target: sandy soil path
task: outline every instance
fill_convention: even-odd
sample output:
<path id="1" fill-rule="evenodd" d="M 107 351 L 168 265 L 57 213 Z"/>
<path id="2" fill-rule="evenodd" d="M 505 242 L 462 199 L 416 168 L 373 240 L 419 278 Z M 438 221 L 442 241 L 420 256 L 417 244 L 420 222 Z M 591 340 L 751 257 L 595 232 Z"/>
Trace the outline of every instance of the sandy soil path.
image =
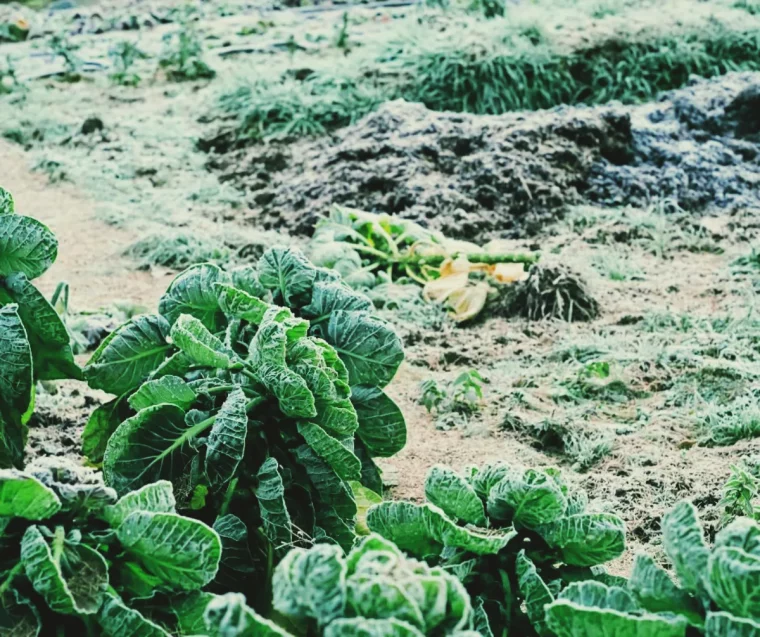
<path id="1" fill-rule="evenodd" d="M 92 310 L 119 301 L 140 304 L 153 309 L 169 281 L 169 276 L 155 276 L 150 273 L 134 271 L 129 260 L 122 256 L 123 249 L 135 238 L 129 232 L 108 225 L 95 216 L 96 203 L 69 184 L 50 184 L 45 175 L 31 172 L 27 155 L 20 148 L 0 139 L 0 184 L 12 193 L 19 213 L 37 218 L 51 228 L 59 239 L 59 255 L 55 264 L 37 283 L 44 293 L 50 295 L 59 281 L 67 281 L 71 287 L 71 303 L 74 310 Z"/>

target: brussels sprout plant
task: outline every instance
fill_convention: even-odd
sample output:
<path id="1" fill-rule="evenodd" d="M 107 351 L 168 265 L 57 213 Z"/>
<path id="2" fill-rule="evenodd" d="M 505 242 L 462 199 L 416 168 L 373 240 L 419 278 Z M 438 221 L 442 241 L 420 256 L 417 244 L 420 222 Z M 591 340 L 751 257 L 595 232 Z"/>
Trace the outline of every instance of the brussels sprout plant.
<path id="1" fill-rule="evenodd" d="M 587 580 L 611 581 L 611 578 L 598 566 L 623 554 L 625 534 L 624 522 L 615 515 L 586 512 L 586 492 L 570 490 L 556 470 L 520 470 L 497 462 L 478 469 L 472 468 L 463 476 L 444 466 L 434 466 L 428 474 L 425 486 L 427 502 L 421 505 L 400 501 L 383 502 L 369 509 L 367 520 L 369 529 L 396 543 L 400 549 L 445 568 L 459 577 L 473 597 L 479 630 L 486 635 L 553 635 L 545 622 L 544 609 L 571 582 Z"/>
<path id="2" fill-rule="evenodd" d="M 395 454 L 405 443 L 406 427 L 399 409 L 382 389 L 393 377 L 404 355 L 394 330 L 373 316 L 371 302 L 342 283 L 335 273 L 315 267 L 298 251 L 274 247 L 265 253 L 256 267 L 247 266 L 228 272 L 208 263 L 189 268 L 174 280 L 160 302 L 159 314 L 138 317 L 116 329 L 101 345 L 84 370 L 89 384 L 117 396 L 94 413 L 84 432 L 84 452 L 92 462 L 101 462 L 106 483 L 121 495 L 160 479 L 173 483 L 179 506 L 217 528 L 225 520 L 221 536 L 232 557 L 222 569 L 225 578 L 240 581 L 239 588 L 254 606 L 265 606 L 270 595 L 265 584 L 284 548 L 313 539 L 328 539 L 349 550 L 355 540 L 356 494 L 382 490 L 380 475 L 371 458 Z"/>

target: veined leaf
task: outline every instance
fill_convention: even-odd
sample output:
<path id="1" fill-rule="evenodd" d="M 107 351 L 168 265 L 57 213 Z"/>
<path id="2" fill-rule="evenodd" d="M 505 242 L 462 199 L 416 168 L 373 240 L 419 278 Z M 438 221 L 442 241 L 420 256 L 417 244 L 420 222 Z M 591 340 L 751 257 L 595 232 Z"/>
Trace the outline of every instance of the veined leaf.
<path id="1" fill-rule="evenodd" d="M 292 619 L 315 619 L 320 626 L 326 626 L 334 619 L 343 615 L 346 603 L 346 564 L 339 547 L 332 545 L 317 545 L 309 550 L 298 548 L 291 550 L 276 568 L 272 581 L 274 609 Z"/>
<path id="2" fill-rule="evenodd" d="M 211 484 L 215 488 L 222 488 L 233 478 L 244 455 L 246 438 L 248 427 L 248 418 L 246 410 L 246 397 L 242 390 L 238 389 L 229 394 L 217 415 L 208 437 L 205 464 L 205 468 Z"/>
<path id="3" fill-rule="evenodd" d="M 260 616 L 247 606 L 243 595 L 238 593 L 228 593 L 224 595 L 213 595 L 204 611 L 204 620 L 207 633 L 212 637 L 274 637 L 292 637 L 291 635 L 272 622 Z"/>
<path id="4" fill-rule="evenodd" d="M 196 590 L 208 584 L 216 574 L 221 556 L 221 542 L 217 534 L 202 522 L 172 513 L 137 511 L 128 516 L 117 529 L 117 535 L 124 549 L 138 561 L 147 571 L 161 580 L 164 587 L 170 590 Z"/>
<path id="5" fill-rule="evenodd" d="M 393 330 L 384 323 L 368 314 L 341 310 L 336 310 L 330 317 L 327 329 L 321 336 L 334 347 L 347 368 L 351 385 L 365 385 L 383 387 L 391 381 L 404 358 L 403 349 L 399 338 Z"/>
<path id="6" fill-rule="evenodd" d="M 15 470 L 0 470 L 0 517 L 12 518 L 17 517 L 35 521 L 47 519 L 58 512 L 61 508 L 61 503 L 55 492 L 35 478 Z"/>
<path id="7" fill-rule="evenodd" d="M 246 292 L 254 297 L 263 298 L 268 294 L 267 289 L 262 286 L 258 279 L 258 270 L 256 266 L 250 264 L 238 266 L 230 270 L 230 274 L 232 278 L 232 284 L 237 288 Z"/>
<path id="8" fill-rule="evenodd" d="M 58 242 L 54 234 L 43 224 L 34 218 L 13 214 L 1 214 L 0 219 L 0 276 L 8 276 L 16 272 L 21 272 L 31 279 L 41 276 L 53 263 L 57 256 Z"/>
<path id="9" fill-rule="evenodd" d="M 516 534 L 511 531 L 496 533 L 478 532 L 474 530 L 458 526 L 446 516 L 442 510 L 431 504 L 417 505 L 411 502 L 397 501 L 386 501 L 370 509 L 367 515 L 367 523 L 370 530 L 394 542 L 400 549 L 418 557 L 423 558 L 440 555 L 444 547 L 456 547 L 481 555 L 495 554 L 505 547 Z"/>
<path id="10" fill-rule="evenodd" d="M 183 351 L 177 351 L 162 362 L 149 376 L 149 380 L 156 380 L 169 375 L 180 377 L 184 376 L 192 367 L 192 361 Z"/>
<path id="11" fill-rule="evenodd" d="M 131 514 L 139 511 L 173 513 L 176 511 L 176 504 L 171 483 L 165 479 L 142 487 L 135 491 L 131 491 L 122 497 L 113 505 L 108 506 L 104 511 L 104 517 L 112 527 L 118 527 Z"/>
<path id="12" fill-rule="evenodd" d="M 254 561 L 248 545 L 248 530 L 244 522 L 231 513 L 217 518 L 212 529 L 219 535 L 222 545 L 222 553 L 219 570 L 216 576 L 216 583 L 225 588 L 241 586 L 241 581 L 255 572 Z"/>
<path id="13" fill-rule="evenodd" d="M 18 313 L 26 329 L 32 353 L 35 377 L 40 380 L 53 380 L 70 378 L 81 379 L 83 374 L 75 362 L 70 345 L 70 338 L 66 328 L 57 312 L 42 294 L 29 281 L 25 274 L 18 272 L 7 277 L 4 282 L 5 288 L 18 305 Z"/>
<path id="14" fill-rule="evenodd" d="M 734 617 L 728 613 L 722 612 L 708 612 L 705 624 L 705 637 L 760 637 L 760 622 L 751 619 Z"/>
<path id="15" fill-rule="evenodd" d="M 28 428 L 26 427 L 27 413 L 33 402 L 34 391 L 32 357 L 26 331 L 18 314 L 16 304 L 11 304 L 0 309 L 0 359 L 3 363 L 0 367 L 0 467 L 22 466 Z"/>
<path id="16" fill-rule="evenodd" d="M 572 566 L 592 566 L 606 562 L 619 557 L 625 551 L 625 524 L 619 517 L 609 514 L 578 514 L 559 519 L 549 524 L 540 526 L 536 530 L 551 548 L 559 550 L 562 561 Z"/>
<path id="17" fill-rule="evenodd" d="M 308 297 L 311 291 L 315 281 L 317 270 L 300 251 L 281 247 L 274 247 L 267 250 L 262 256 L 258 264 L 258 280 L 263 287 L 270 290 L 288 306 L 292 306 L 297 301 Z"/>
<path id="18" fill-rule="evenodd" d="M 130 396 L 128 400 L 130 407 L 136 411 L 160 404 L 173 404 L 184 410 L 189 409 L 193 402 L 197 399 L 197 395 L 189 385 L 179 377 L 171 375 L 165 375 L 156 380 L 147 381 L 141 385 L 139 389 Z"/>
<path id="19" fill-rule="evenodd" d="M 486 464 L 481 469 L 475 469 L 474 473 L 469 479 L 473 488 L 480 498 L 487 502 L 492 488 L 511 472 L 510 466 L 503 462 L 500 461 Z"/>
<path id="20" fill-rule="evenodd" d="M 531 529 L 543 524 L 549 523 L 559 519 L 565 514 L 567 507 L 567 500 L 559 484 L 545 471 L 530 469 L 524 472 L 518 471 L 510 472 L 499 482 L 491 488 L 488 499 L 488 513 L 493 518 Z"/>
<path id="21" fill-rule="evenodd" d="M 270 456 L 259 469 L 257 474 L 258 482 L 255 493 L 259 502 L 263 531 L 269 540 L 279 549 L 292 543 L 292 526 L 291 519 L 286 507 L 284 486 L 278 468 L 277 460 Z"/>
<path id="22" fill-rule="evenodd" d="M 0 214 L 14 214 L 15 208 L 14 200 L 10 192 L 0 186 Z"/>
<path id="23" fill-rule="evenodd" d="M 219 304 L 216 283 L 230 283 L 230 276 L 218 267 L 209 263 L 203 263 L 188 268 L 174 279 L 160 301 L 159 306 L 159 312 L 171 325 L 183 314 L 188 314 L 200 320 L 210 331 L 214 332 L 218 330 L 223 316 Z"/>
<path id="24" fill-rule="evenodd" d="M 38 612 L 33 603 L 24 597 L 16 589 L 12 589 L 5 594 L 0 602 L 0 634 L 9 637 L 38 637 L 42 629 L 42 623 Z"/>
<path id="25" fill-rule="evenodd" d="M 121 396 L 99 406 L 91 413 L 82 435 L 82 452 L 88 459 L 90 463 L 97 464 L 102 463 L 107 444 L 110 437 L 122 421 L 120 411 L 125 403 L 125 396 Z"/>
<path id="26" fill-rule="evenodd" d="M 384 619 L 369 619 L 358 617 L 360 618 L 347 618 L 335 620 L 325 629 L 324 637 L 424 637 L 423 633 L 409 623 L 394 618 Z M 458 632 L 455 637 L 463 637 Z"/>
<path id="27" fill-rule="evenodd" d="M 640 604 L 647 610 L 654 613 L 664 613 L 668 612 L 684 616 L 693 624 L 699 627 L 702 623 L 701 608 L 697 600 L 678 587 L 671 579 L 667 572 L 658 566 L 652 558 L 645 554 L 637 554 L 628 585 Z"/>
<path id="28" fill-rule="evenodd" d="M 721 609 L 740 617 L 760 619 L 760 597 L 758 593 L 760 589 L 760 558 L 737 548 L 721 547 L 713 551 L 709 559 L 707 569 L 709 574 L 708 585 L 710 596 Z"/>
<path id="29" fill-rule="evenodd" d="M 327 319 L 334 311 L 339 310 L 362 312 L 370 312 L 374 310 L 373 302 L 365 295 L 357 292 L 341 282 L 316 282 L 313 287 L 313 291 L 310 303 L 301 309 L 301 314 L 315 324 Z"/>
<path id="30" fill-rule="evenodd" d="M 119 598 L 109 594 L 101 608 L 98 614 L 98 622 L 103 630 L 104 637 L 170 637 L 169 633 L 153 622 L 144 617 L 138 610 L 127 607 Z"/>
<path id="31" fill-rule="evenodd" d="M 425 495 L 428 501 L 439 507 L 453 520 L 482 527 L 487 525 L 483 503 L 469 484 L 453 470 L 443 465 L 435 465 L 429 470 L 425 484 Z"/>
<path id="32" fill-rule="evenodd" d="M 380 388 L 367 386 L 353 386 L 351 397 L 358 419 L 358 435 L 367 448 L 372 457 L 389 457 L 394 455 L 405 446 L 407 439 L 407 430 L 404 417 L 398 406 Z"/>
<path id="33" fill-rule="evenodd" d="M 357 510 L 356 533 L 360 535 L 368 535 L 370 531 L 366 521 L 367 513 L 371 507 L 382 502 L 383 500 L 381 495 L 364 486 L 359 481 L 349 481 L 349 485 L 357 505 Z"/>
<path id="34" fill-rule="evenodd" d="M 122 495 L 133 489 L 164 479 L 172 481 L 175 485 L 183 480 L 185 471 L 194 452 L 189 443 L 206 430 L 205 426 L 187 424 L 182 410 L 175 405 L 161 404 L 144 410 L 120 424 L 108 442 L 104 457 L 103 470 L 106 483 Z"/>
<path id="35" fill-rule="evenodd" d="M 731 523 L 719 532 L 715 537 L 714 548 L 728 547 L 739 548 L 760 558 L 760 526 L 755 520 L 748 518 L 738 518 Z"/>
<path id="36" fill-rule="evenodd" d="M 116 395 L 122 395 L 138 387 L 164 360 L 171 346 L 165 339 L 170 327 L 162 316 L 148 315 L 135 318 L 120 326 L 106 338 L 93 355 L 84 370 L 84 375 L 91 387 L 103 390 Z"/>
<path id="37" fill-rule="evenodd" d="M 228 351 L 221 340 L 210 332 L 200 320 L 188 314 L 182 314 L 177 319 L 171 329 L 171 338 L 173 343 L 196 365 L 207 367 L 226 369 L 232 365 L 232 353 Z"/>
<path id="38" fill-rule="evenodd" d="M 696 510 L 692 504 L 687 501 L 682 501 L 662 517 L 663 548 L 670 559 L 683 588 L 692 593 L 698 593 L 703 589 L 709 555 L 709 550 L 703 537 Z"/>
<path id="39" fill-rule="evenodd" d="M 610 609 L 625 613 L 630 612 L 636 612 L 638 608 L 637 604 L 628 591 L 621 587 L 608 586 L 596 581 L 590 580 L 570 584 L 560 595 L 559 599 L 571 601 L 582 606 L 603 609 Z"/>
<path id="40" fill-rule="evenodd" d="M 361 462 L 351 451 L 316 424 L 306 422 L 298 423 L 298 431 L 303 436 L 307 443 L 333 470 L 342 480 L 358 480 L 361 476 Z"/>
<path id="41" fill-rule="evenodd" d="M 218 293 L 219 303 L 222 310 L 227 316 L 242 319 L 256 325 L 261 324 L 267 311 L 273 307 L 268 303 L 253 295 L 232 285 L 218 282 L 215 286 Z M 293 316 L 287 308 L 281 308 L 284 314 Z"/>
<path id="42" fill-rule="evenodd" d="M 37 526 L 29 526 L 21 541 L 21 559 L 27 577 L 36 591 L 42 596 L 50 609 L 57 613 L 75 615 L 86 615 L 96 613 L 102 603 L 108 583 L 108 567 L 103 557 L 96 551 L 85 545 L 64 545 L 64 537 L 57 533 L 53 541 L 59 548 L 54 552 Z"/>
<path id="43" fill-rule="evenodd" d="M 520 591 L 525 601 L 527 615 L 537 633 L 541 636 L 548 636 L 552 634 L 546 625 L 545 614 L 545 606 L 553 602 L 554 598 L 543 580 L 538 573 L 532 561 L 526 557 L 524 549 L 518 555 L 516 561 L 516 572 Z"/>

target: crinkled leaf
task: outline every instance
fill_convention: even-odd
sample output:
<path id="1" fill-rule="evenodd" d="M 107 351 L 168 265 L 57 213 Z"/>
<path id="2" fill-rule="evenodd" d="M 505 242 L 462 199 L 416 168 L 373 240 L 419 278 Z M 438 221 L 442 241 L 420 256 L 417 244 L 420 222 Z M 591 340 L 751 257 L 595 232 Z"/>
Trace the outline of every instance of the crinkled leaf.
<path id="1" fill-rule="evenodd" d="M 125 402 L 125 395 L 98 406 L 91 414 L 82 434 L 82 453 L 93 464 L 102 463 L 108 441 L 121 422 L 121 411 Z"/>
<path id="2" fill-rule="evenodd" d="M 358 480 L 361 476 L 361 462 L 351 451 L 339 441 L 331 436 L 315 423 L 303 422 L 298 424 L 298 431 L 303 436 L 307 443 L 333 470 L 342 480 Z"/>
<path id="3" fill-rule="evenodd" d="M 105 560 L 98 552 L 87 546 L 66 544 L 57 559 L 38 527 L 29 526 L 21 541 L 21 559 L 27 577 L 36 591 L 42 596 L 50 609 L 57 613 L 75 615 L 86 615 L 96 613 L 102 603 L 108 583 L 108 567 Z M 57 538 L 53 541 L 63 542 L 63 537 Z"/>
<path id="4" fill-rule="evenodd" d="M 499 461 L 497 462 L 485 464 L 481 469 L 475 469 L 474 474 L 470 477 L 470 481 L 474 490 L 482 500 L 487 501 L 492 488 L 497 484 L 511 472 L 510 466 L 503 462 Z"/>
<path id="5" fill-rule="evenodd" d="M 382 502 L 382 496 L 368 488 L 364 486 L 358 481 L 349 481 L 349 485 L 357 505 L 357 510 L 356 533 L 360 535 L 366 535 L 370 533 L 366 520 L 368 510 L 373 506 Z"/>
<path id="6" fill-rule="evenodd" d="M 205 464 L 206 472 L 213 487 L 218 488 L 222 487 L 233 478 L 244 455 L 248 423 L 246 408 L 246 397 L 242 390 L 238 389 L 229 394 L 217 415 L 208 437 Z"/>
<path id="7" fill-rule="evenodd" d="M 254 492 L 259 502 L 263 531 L 269 540 L 274 543 L 276 548 L 290 545 L 292 541 L 292 525 L 285 501 L 285 490 L 279 471 L 277 460 L 271 456 L 262 465 L 257 472 L 258 484 Z"/>
<path id="8" fill-rule="evenodd" d="M 217 283 L 215 285 L 218 293 L 219 303 L 222 310 L 228 317 L 242 319 L 251 323 L 258 325 L 262 322 L 266 313 L 272 306 L 268 303 L 232 285 L 227 284 Z M 281 308 L 289 314 L 291 313 L 284 308 Z"/>
<path id="9" fill-rule="evenodd" d="M 592 566 L 606 562 L 619 557 L 625 551 L 625 523 L 618 517 L 611 514 L 578 514 L 560 519 L 552 523 L 538 527 L 537 531 L 550 547 L 558 550 L 562 561 L 572 566 Z"/>
<path id="10" fill-rule="evenodd" d="M 509 473 L 491 488 L 488 499 L 488 514 L 498 520 L 531 529 L 559 519 L 565 514 L 567 507 L 567 500 L 561 488 L 551 476 L 545 471 L 530 469 L 524 472 L 516 470 Z"/>
<path id="11" fill-rule="evenodd" d="M 713 551 L 708 561 L 708 587 L 711 597 L 720 608 L 737 616 L 760 619 L 760 558 L 737 548 L 727 547 L 722 547 Z"/>
<path id="12" fill-rule="evenodd" d="M 247 606 L 245 598 L 241 593 L 228 593 L 224 595 L 216 595 L 211 598 L 204 612 L 204 621 L 206 630 L 211 637 L 217 636 L 222 637 L 291 637 L 288 633 L 272 622 L 260 616 Z"/>
<path id="13" fill-rule="evenodd" d="M 367 313 L 353 312 L 338 310 L 331 314 L 326 332 L 320 334 L 337 352 L 347 368 L 351 385 L 365 385 L 383 387 L 392 380 L 404 357 L 402 344 L 397 334 L 385 323 Z"/>
<path id="14" fill-rule="evenodd" d="M 54 234 L 43 224 L 34 218 L 13 214 L 1 214 L 0 219 L 0 276 L 7 276 L 17 272 L 23 273 L 30 279 L 34 279 L 42 275 L 53 263 L 57 256 L 58 242 Z"/>
<path id="15" fill-rule="evenodd" d="M 734 617 L 728 613 L 722 612 L 708 612 L 705 624 L 705 637 L 760 637 L 760 622 L 751 619 Z"/>
<path id="16" fill-rule="evenodd" d="M 628 591 L 621 587 L 607 586 L 599 582 L 590 580 L 571 584 L 560 594 L 559 599 L 570 601 L 581 606 L 615 610 L 624 613 L 638 611 L 638 605 Z"/>
<path id="17" fill-rule="evenodd" d="M 450 468 L 442 465 L 435 465 L 429 470 L 425 483 L 425 495 L 428 501 L 439 507 L 456 522 L 485 527 L 487 523 L 483 503 L 467 481 Z"/>
<path id="18" fill-rule="evenodd" d="M 351 393 L 351 399 L 358 418 L 358 428 L 357 433 L 372 457 L 390 457 L 397 453 L 405 446 L 407 439 L 407 431 L 405 419 L 400 409 L 390 397 L 377 387 L 365 386 L 353 386 Z"/>
<path id="19" fill-rule="evenodd" d="M 104 511 L 104 517 L 113 527 L 117 527 L 131 514 L 138 511 L 172 513 L 176 512 L 176 503 L 171 482 L 162 480 L 142 487 L 135 491 L 128 492 L 113 505 L 107 507 Z"/>
<path id="20" fill-rule="evenodd" d="M 104 457 L 103 470 L 106 483 L 122 495 L 133 489 L 164 479 L 169 480 L 176 486 L 182 482 L 191 459 L 195 453 L 190 444 L 206 429 L 186 423 L 184 411 L 174 405 L 162 404 L 142 410 L 136 415 L 120 424 L 108 442 Z"/>
<path id="21" fill-rule="evenodd" d="M 748 518 L 738 518 L 731 523 L 719 532 L 715 537 L 714 548 L 728 547 L 739 548 L 760 558 L 760 526 L 755 520 Z"/>
<path id="22" fill-rule="evenodd" d="M 636 557 L 628 585 L 642 607 L 653 613 L 664 613 L 669 612 L 687 617 L 690 622 L 696 625 L 701 625 L 702 621 L 700 604 L 695 599 L 676 585 L 665 570 L 659 567 L 649 555 L 639 553 Z"/>
<path id="23" fill-rule="evenodd" d="M 35 478 L 16 470 L 0 470 L 0 517 L 12 518 L 17 517 L 35 521 L 49 518 L 61 509 L 61 503 L 55 492 Z"/>
<path id="24" fill-rule="evenodd" d="M 546 625 L 545 614 L 545 606 L 554 601 L 554 597 L 538 573 L 534 564 L 525 554 L 524 550 L 518 554 L 516 561 L 516 571 L 519 589 L 524 600 L 528 617 L 537 633 L 542 636 L 553 634 Z"/>
<path id="25" fill-rule="evenodd" d="M 217 518 L 213 526 L 214 531 L 219 535 L 222 545 L 222 554 L 219 568 L 215 580 L 216 584 L 224 589 L 233 589 L 242 587 L 256 570 L 254 566 L 254 561 L 248 543 L 248 530 L 244 522 L 232 513 Z"/>
<path id="26" fill-rule="evenodd" d="M 195 590 L 209 583 L 216 575 L 221 555 L 221 543 L 217 534 L 202 522 L 172 513 L 137 511 L 128 516 L 117 530 L 117 536 L 126 552 L 133 557 L 151 574 L 161 579 L 164 587 L 173 590 Z"/>
<path id="27" fill-rule="evenodd" d="M 515 532 L 481 532 L 458 526 L 445 515 L 441 509 L 429 503 L 422 505 L 401 501 L 386 501 L 370 509 L 367 516 L 367 523 L 370 530 L 392 541 L 401 549 L 419 557 L 439 556 L 444 547 L 458 547 L 477 554 L 485 555 L 498 553 L 515 536 Z"/>
<path id="28" fill-rule="evenodd" d="M 226 369 L 230 367 L 233 361 L 232 354 L 220 339 L 211 333 L 199 319 L 187 314 L 182 314 L 177 319 L 171 329 L 171 340 L 194 364 L 199 366 Z"/>
<path id="29" fill-rule="evenodd" d="M 15 211 L 15 207 L 14 200 L 10 192 L 0 186 L 0 214 L 13 214 Z"/>
<path id="30" fill-rule="evenodd" d="M 98 621 L 105 637 L 170 637 L 169 633 L 156 624 L 145 617 L 138 611 L 129 607 L 121 600 L 113 595 L 108 594 L 98 614 Z"/>
<path id="31" fill-rule="evenodd" d="M 403 582 L 388 578 L 376 578 L 368 577 L 354 582 L 350 581 L 347 587 L 348 598 L 348 605 L 356 616 L 381 619 L 390 618 L 395 618 L 409 623 L 423 630 L 427 627 L 419 603 L 406 588 Z M 431 596 L 434 601 L 442 589 L 438 588 Z M 422 588 L 424 580 L 420 577 L 416 582 Z M 436 582 L 430 582 L 435 586 Z"/>
<path id="32" fill-rule="evenodd" d="M 144 382 L 138 390 L 131 395 L 128 401 L 131 408 L 136 411 L 149 407 L 161 404 L 173 404 L 186 411 L 198 397 L 194 390 L 181 378 L 171 375 L 165 375 L 158 379 Z"/>
<path id="33" fill-rule="evenodd" d="M 301 308 L 301 314 L 315 324 L 327 319 L 334 311 L 339 310 L 366 312 L 371 312 L 374 308 L 371 300 L 366 295 L 356 292 L 341 282 L 319 282 L 314 285 L 310 304 Z"/>
<path id="34" fill-rule="evenodd" d="M 71 378 L 82 379 L 82 372 L 75 362 L 70 343 L 70 336 L 58 313 L 36 287 L 30 283 L 25 274 L 19 272 L 8 276 L 4 282 L 4 286 L 9 294 L 18 305 L 18 313 L 25 326 L 32 353 L 35 378 L 41 380 L 53 380 Z"/>
<path id="35" fill-rule="evenodd" d="M 704 540 L 701 527 L 695 507 L 687 501 L 681 501 L 662 517 L 662 526 L 663 546 L 671 562 L 683 588 L 692 593 L 697 593 L 701 591 L 703 586 L 703 579 L 706 575 L 709 550 Z"/>
<path id="36" fill-rule="evenodd" d="M 177 351 L 162 362 L 149 376 L 150 380 L 157 380 L 164 376 L 171 375 L 181 377 L 191 370 L 193 363 L 191 359 L 182 351 Z"/>
<path id="37" fill-rule="evenodd" d="M 22 466 L 28 430 L 26 423 L 28 419 L 27 413 L 33 403 L 34 390 L 32 356 L 25 328 L 18 314 L 16 304 L 11 304 L 0 309 L 0 380 L 0 467 Z"/>
<path id="38" fill-rule="evenodd" d="M 232 278 L 232 282 L 235 287 L 246 292 L 254 297 L 263 298 L 268 292 L 261 284 L 258 279 L 258 270 L 256 266 L 248 264 L 235 267 L 230 272 Z"/>
<path id="39" fill-rule="evenodd" d="M 91 387 L 103 390 L 116 395 L 122 395 L 138 387 L 164 360 L 171 346 L 166 340 L 169 329 L 166 319 L 157 315 L 148 315 L 135 318 L 121 325 L 104 340 L 93 355 L 84 370 L 85 377 Z"/>
<path id="40" fill-rule="evenodd" d="M 307 298 L 311 291 L 315 281 L 317 270 L 299 250 L 280 247 L 275 247 L 267 250 L 262 256 L 258 264 L 258 281 L 265 288 L 273 291 L 277 300 L 281 299 L 286 306 L 291 306 Z"/>
<path id="41" fill-rule="evenodd" d="M 332 620 L 343 615 L 346 602 L 346 563 L 339 547 L 332 545 L 317 545 L 309 550 L 297 548 L 290 551 L 276 568 L 272 582 L 273 594 L 273 607 L 279 612 L 293 619 L 315 619 L 322 627 Z"/>
<path id="42" fill-rule="evenodd" d="M 160 301 L 159 306 L 159 312 L 171 325 L 183 314 L 188 314 L 198 319 L 212 332 L 217 331 L 223 319 L 223 315 L 220 308 L 216 283 L 230 283 L 230 276 L 218 267 L 208 263 L 203 263 L 188 268 L 174 279 Z"/>
<path id="43" fill-rule="evenodd" d="M 409 623 L 396 619 L 367 619 L 359 617 L 359 618 L 338 619 L 330 624 L 324 632 L 324 637 L 423 637 L 423 633 Z"/>

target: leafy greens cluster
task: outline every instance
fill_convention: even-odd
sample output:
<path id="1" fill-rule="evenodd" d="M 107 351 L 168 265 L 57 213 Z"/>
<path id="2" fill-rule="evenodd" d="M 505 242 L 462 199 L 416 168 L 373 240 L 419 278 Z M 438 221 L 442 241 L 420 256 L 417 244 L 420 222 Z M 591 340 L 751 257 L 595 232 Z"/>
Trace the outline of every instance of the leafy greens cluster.
<path id="1" fill-rule="evenodd" d="M 712 549 L 706 544 L 696 510 L 688 501 L 682 501 L 662 518 L 663 545 L 678 578 L 678 584 L 648 555 L 638 555 L 626 588 L 587 582 L 570 587 L 553 603 L 546 607 L 547 623 L 559 637 L 592 637 L 611 634 L 651 635 L 659 637 L 681 637 L 692 634 L 704 634 L 708 637 L 757 637 L 760 633 L 760 524 L 748 518 L 739 518 L 718 533 Z"/>
<path id="2" fill-rule="evenodd" d="M 0 522 L 2 551 L 0 561 L 0 634 L 9 635 L 67 634 L 162 637 L 170 634 L 138 609 L 141 599 L 160 597 L 168 608 L 184 602 L 185 596 L 208 584 L 216 575 L 223 547 L 217 534 L 203 522 L 177 515 L 171 485 L 165 481 L 150 484 L 119 499 L 114 491 L 103 484 L 98 473 L 58 460 L 31 465 L 23 472 L 13 469 L 0 469 Z"/>
<path id="3" fill-rule="evenodd" d="M 313 266 L 298 250 L 271 248 L 256 265 L 225 271 L 212 264 L 195 265 L 177 276 L 161 300 L 158 314 L 138 317 L 122 325 L 103 342 L 84 370 L 90 385 L 117 396 L 94 412 L 84 432 L 84 452 L 92 462 L 101 462 L 106 483 L 121 495 L 160 479 L 173 483 L 179 506 L 215 527 L 226 519 L 224 533 L 234 558 L 223 566 L 224 576 L 258 608 L 265 607 L 270 596 L 266 583 L 284 548 L 313 539 L 330 539 L 349 551 L 354 542 L 358 501 L 375 500 L 383 485 L 372 458 L 393 455 L 405 445 L 406 429 L 401 411 L 381 389 L 391 380 L 404 356 L 400 342 L 393 330 L 372 315 L 371 301 L 342 283 L 336 273 Z M 245 576 L 253 572 L 264 574 L 260 579 Z"/>
<path id="4" fill-rule="evenodd" d="M 69 341 L 69 335 L 57 312 L 31 281 L 46 272 L 57 258 L 58 242 L 54 235 L 45 225 L 33 218 L 16 214 L 13 197 L 0 187 L 0 468 L 22 468 L 29 421 L 34 407 L 36 381 L 81 377 L 81 372 L 75 363 Z"/>
<path id="5" fill-rule="evenodd" d="M 367 517 L 368 529 L 394 542 L 401 549 L 451 571 L 461 579 L 474 600 L 478 629 L 484 635 L 553 635 L 545 623 L 544 606 L 550 603 L 572 582 L 587 580 L 611 580 L 599 565 L 621 555 L 625 546 L 624 522 L 615 515 L 586 512 L 586 492 L 570 490 L 556 470 L 520 470 L 497 462 L 479 468 L 469 468 L 464 476 L 444 466 L 434 466 L 428 474 L 425 486 L 427 502 L 421 505 L 402 501 L 387 501 L 370 508 Z"/>

